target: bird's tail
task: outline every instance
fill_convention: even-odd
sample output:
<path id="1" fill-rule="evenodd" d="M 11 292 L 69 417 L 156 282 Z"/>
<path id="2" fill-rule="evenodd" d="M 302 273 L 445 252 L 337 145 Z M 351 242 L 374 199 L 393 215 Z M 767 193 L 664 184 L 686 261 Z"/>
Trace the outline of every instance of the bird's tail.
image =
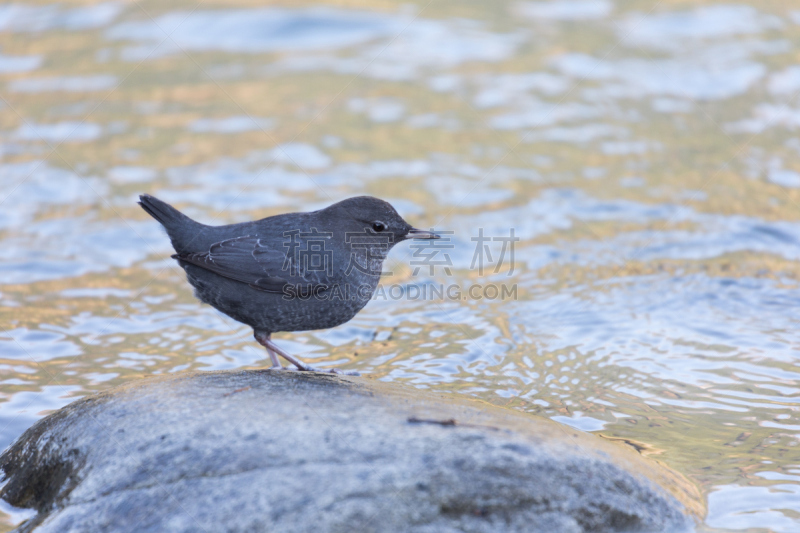
<path id="1" fill-rule="evenodd" d="M 146 212 L 160 223 L 166 230 L 176 251 L 180 253 L 191 251 L 191 244 L 203 233 L 204 225 L 195 221 L 168 204 L 148 194 L 141 194 L 138 203 Z"/>

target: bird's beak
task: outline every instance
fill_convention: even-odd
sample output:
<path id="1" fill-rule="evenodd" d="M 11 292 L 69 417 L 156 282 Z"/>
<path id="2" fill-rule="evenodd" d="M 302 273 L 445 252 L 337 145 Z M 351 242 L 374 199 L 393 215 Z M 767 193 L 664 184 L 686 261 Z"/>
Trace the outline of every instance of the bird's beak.
<path id="1" fill-rule="evenodd" d="M 411 228 L 408 232 L 405 238 L 408 239 L 440 239 L 440 236 L 432 232 L 414 228 Z"/>

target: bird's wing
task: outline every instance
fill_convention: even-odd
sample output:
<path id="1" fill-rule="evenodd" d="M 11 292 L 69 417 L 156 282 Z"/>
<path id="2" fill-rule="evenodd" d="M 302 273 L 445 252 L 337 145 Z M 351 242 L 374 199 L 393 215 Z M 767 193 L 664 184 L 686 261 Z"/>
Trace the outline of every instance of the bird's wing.
<path id="1" fill-rule="evenodd" d="M 331 286 L 330 269 L 307 267 L 300 265 L 294 253 L 287 254 L 283 243 L 271 244 L 257 236 L 249 235 L 226 240 L 213 244 L 207 252 L 175 254 L 171 257 L 198 266 L 227 278 L 249 284 L 253 288 L 269 292 L 283 293 L 287 285 L 293 286 L 301 294 L 310 290 L 321 291 Z M 322 263 L 321 267 L 329 266 Z"/>

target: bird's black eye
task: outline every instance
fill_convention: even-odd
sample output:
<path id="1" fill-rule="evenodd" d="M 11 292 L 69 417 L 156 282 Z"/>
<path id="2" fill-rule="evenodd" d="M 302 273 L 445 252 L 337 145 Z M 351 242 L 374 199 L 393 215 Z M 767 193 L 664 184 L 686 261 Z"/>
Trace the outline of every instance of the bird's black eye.
<path id="1" fill-rule="evenodd" d="M 376 232 L 380 232 L 384 231 L 387 227 L 386 224 L 380 221 L 377 221 L 372 224 L 372 229 Z"/>

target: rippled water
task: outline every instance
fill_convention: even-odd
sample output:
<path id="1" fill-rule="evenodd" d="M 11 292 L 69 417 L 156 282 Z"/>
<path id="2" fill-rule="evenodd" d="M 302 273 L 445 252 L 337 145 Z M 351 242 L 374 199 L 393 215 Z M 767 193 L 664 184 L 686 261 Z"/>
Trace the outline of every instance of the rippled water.
<path id="1" fill-rule="evenodd" d="M 416 226 L 453 230 L 450 273 L 409 266 L 414 250 L 402 244 L 391 253 L 385 285 L 406 288 L 405 298 L 378 297 L 352 322 L 329 331 L 278 335 L 280 344 L 317 364 L 356 369 L 373 378 L 484 398 L 611 438 L 630 441 L 695 482 L 707 499 L 708 514 L 701 531 L 800 532 L 800 216 L 800 8 L 777 0 L 736 4 L 639 0 L 559 0 L 544 2 L 364 2 L 271 6 L 230 2 L 31 2 L 0 5 L 0 440 L 6 446 L 38 418 L 86 394 L 156 373 L 268 365 L 250 330 L 194 300 L 159 226 L 134 204 L 139 193 L 152 192 L 205 223 L 230 223 L 287 211 L 313 209 L 352 195 L 371 194 L 388 199 Z M 411 286 L 515 284 L 516 299 L 413 299 Z M 513 269 L 471 269 L 479 227 L 489 236 L 518 235 Z M 5 514 L 6 528 L 25 514 Z"/>

